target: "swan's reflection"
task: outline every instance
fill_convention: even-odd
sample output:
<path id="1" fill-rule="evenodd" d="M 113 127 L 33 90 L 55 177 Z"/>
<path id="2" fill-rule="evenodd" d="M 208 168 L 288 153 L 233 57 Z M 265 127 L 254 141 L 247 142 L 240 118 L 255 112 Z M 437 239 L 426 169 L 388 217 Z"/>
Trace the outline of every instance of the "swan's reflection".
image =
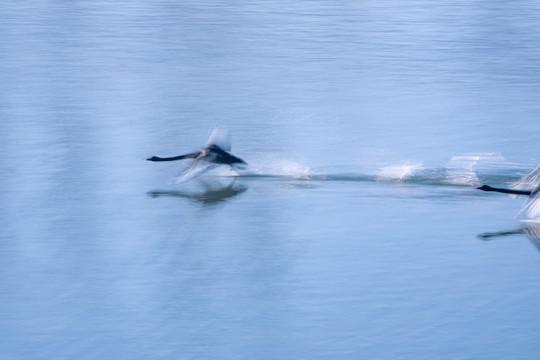
<path id="1" fill-rule="evenodd" d="M 213 186 L 207 186 L 203 192 L 194 192 L 170 190 L 157 190 L 149 191 L 147 194 L 152 197 L 159 197 L 163 196 L 183 198 L 197 202 L 205 206 L 212 206 L 226 201 L 241 194 L 249 188 L 244 185 L 238 185 L 233 182 L 230 185 L 217 187 Z"/>
<path id="2" fill-rule="evenodd" d="M 519 234 L 525 234 L 537 249 L 540 251 L 540 222 L 536 221 L 529 221 L 525 220 L 520 222 L 521 227 L 513 230 L 505 231 L 490 233 L 485 233 L 478 235 L 478 238 L 488 241 L 494 238 L 503 237 Z"/>
<path id="3" fill-rule="evenodd" d="M 538 250 L 540 251 L 540 223 L 532 224 L 532 223 L 527 225 L 524 229 L 524 230 L 528 237 Z"/>

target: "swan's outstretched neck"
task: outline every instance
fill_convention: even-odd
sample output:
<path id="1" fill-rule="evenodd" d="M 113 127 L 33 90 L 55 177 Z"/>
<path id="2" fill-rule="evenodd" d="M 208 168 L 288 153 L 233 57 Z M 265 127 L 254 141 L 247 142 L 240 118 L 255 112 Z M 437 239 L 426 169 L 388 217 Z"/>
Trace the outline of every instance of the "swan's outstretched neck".
<path id="1" fill-rule="evenodd" d="M 488 185 L 482 185 L 484 186 L 477 187 L 477 189 L 485 191 L 490 191 L 504 193 L 517 195 L 521 195 L 530 196 L 532 193 L 532 191 L 520 190 L 506 189 L 502 188 L 498 188 L 492 187 Z"/>
<path id="2" fill-rule="evenodd" d="M 149 158 L 145 159 L 148 161 L 152 161 L 156 162 L 163 161 L 170 161 L 181 160 L 189 157 L 185 155 L 179 155 L 181 156 L 163 158 L 155 156 L 153 156 Z"/>
<path id="3" fill-rule="evenodd" d="M 182 156 L 174 157 L 163 158 L 155 156 L 152 156 L 152 157 L 145 159 L 148 161 L 158 162 L 163 161 L 169 161 L 180 160 L 184 158 Z"/>
<path id="4" fill-rule="evenodd" d="M 191 153 L 173 157 L 168 157 L 164 158 L 156 156 L 152 156 L 152 157 L 145 159 L 148 161 L 152 161 L 156 162 L 163 161 L 172 161 L 185 159 L 190 158 L 195 158 L 200 155 L 201 151 Z"/>

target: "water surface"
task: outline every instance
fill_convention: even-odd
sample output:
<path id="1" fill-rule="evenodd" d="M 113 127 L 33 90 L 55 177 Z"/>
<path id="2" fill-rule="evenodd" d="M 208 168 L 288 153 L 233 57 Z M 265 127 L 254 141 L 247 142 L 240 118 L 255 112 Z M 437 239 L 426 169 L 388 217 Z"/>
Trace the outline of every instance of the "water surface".
<path id="1" fill-rule="evenodd" d="M 1 204 L 0 279 L 0 358 L 10 359 L 495 359 L 536 359 L 540 350 L 538 335 L 540 266 L 536 232 L 514 218 L 526 200 L 474 190 L 479 185 L 508 186 L 538 166 L 538 111 L 540 60 L 539 6 L 536 2 L 426 1 L 333 2 L 307 1 L 242 2 L 206 1 L 176 3 L 167 1 L 107 2 L 95 1 L 3 4 L 0 25 Z M 183 184 L 174 181 L 187 164 L 145 162 L 150 155 L 172 156 L 198 149 L 216 125 L 227 127 L 233 135 L 232 153 L 246 160 L 251 167 L 239 177 L 222 168 Z"/>

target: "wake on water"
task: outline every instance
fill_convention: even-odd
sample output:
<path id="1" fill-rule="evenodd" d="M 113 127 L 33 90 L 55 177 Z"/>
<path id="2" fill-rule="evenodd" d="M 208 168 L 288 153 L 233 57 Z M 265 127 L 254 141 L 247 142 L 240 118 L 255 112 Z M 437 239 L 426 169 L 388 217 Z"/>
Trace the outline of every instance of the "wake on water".
<path id="1" fill-rule="evenodd" d="M 199 160 L 195 160 L 185 167 L 181 175 L 176 178 L 176 183 L 183 183 L 198 177 L 211 175 L 225 177 L 270 177 L 300 180 L 325 181 L 369 181 L 468 186 L 476 185 L 482 182 L 500 182 L 509 178 L 501 177 L 501 171 L 512 167 L 500 153 L 475 153 L 454 156 L 449 160 L 444 168 L 427 168 L 422 161 L 410 161 L 376 167 L 362 173 L 333 173 L 323 169 L 315 170 L 309 166 L 293 161 L 265 154 L 258 156 L 256 161 L 247 161 L 250 165 L 245 167 L 234 164 L 230 167 Z M 218 127 L 212 131 L 206 145 L 216 145 L 230 153 L 232 143 L 230 134 L 226 129 Z M 516 186 L 528 187 L 531 182 L 539 183 L 540 174 L 526 179 Z M 510 181 L 517 181 L 515 177 Z M 495 173 L 496 179 L 492 178 Z"/>
<path id="2" fill-rule="evenodd" d="M 198 177 L 207 176 L 230 178 L 270 178 L 306 181 L 353 181 L 364 182 L 368 181 L 453 186 L 476 186 L 482 183 L 503 183 L 516 182 L 518 178 L 513 171 L 507 170 L 515 168 L 499 154 L 482 153 L 480 154 L 466 154 L 452 157 L 447 163 L 445 167 L 440 168 L 428 167 L 421 161 L 414 162 L 410 161 L 376 167 L 363 172 L 349 173 L 327 171 L 323 168 L 315 169 L 301 163 L 265 154 L 257 157 L 256 161 L 248 160 L 249 165 L 243 169 L 235 169 L 225 166 L 218 166 L 209 163 L 201 164 L 200 168 L 189 170 L 177 178 L 177 182 L 183 182 Z"/>

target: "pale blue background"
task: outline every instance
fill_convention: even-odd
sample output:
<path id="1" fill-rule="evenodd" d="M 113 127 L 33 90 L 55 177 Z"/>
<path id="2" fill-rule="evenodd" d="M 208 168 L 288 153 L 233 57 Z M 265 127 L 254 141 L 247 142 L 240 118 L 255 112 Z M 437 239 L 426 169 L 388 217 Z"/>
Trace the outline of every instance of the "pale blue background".
<path id="1" fill-rule="evenodd" d="M 480 239 L 481 234 L 518 230 L 514 217 L 525 200 L 474 190 L 482 182 L 506 187 L 539 164 L 538 140 L 540 104 L 540 3 L 533 1 L 277 1 L 0 1 L 0 235 L 0 359 L 537 359 L 540 352 L 540 254 L 525 233 Z M 233 153 L 249 162 L 252 168 L 235 180 L 226 169 L 182 185 L 173 181 L 185 165 L 144 162 L 151 155 L 172 156 L 198 149 L 216 125 L 226 126 L 233 134 Z"/>

